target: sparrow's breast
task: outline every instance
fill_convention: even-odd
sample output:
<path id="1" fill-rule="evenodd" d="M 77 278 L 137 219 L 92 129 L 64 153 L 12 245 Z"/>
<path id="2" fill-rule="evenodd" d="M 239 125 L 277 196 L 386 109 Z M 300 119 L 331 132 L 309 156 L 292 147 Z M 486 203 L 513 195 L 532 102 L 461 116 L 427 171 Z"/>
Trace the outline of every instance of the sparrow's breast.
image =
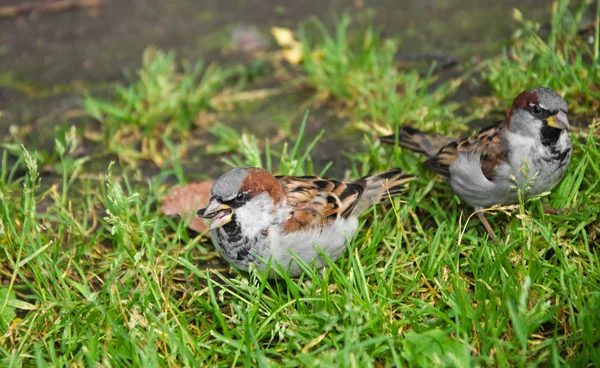
<path id="1" fill-rule="evenodd" d="M 570 163 L 572 152 L 572 143 L 567 133 L 563 131 L 563 136 L 556 144 L 549 146 L 538 155 L 531 156 L 532 168 L 532 172 L 537 173 L 537 177 L 531 186 L 530 195 L 536 195 L 554 189 L 562 179 L 566 172 Z"/>
<path id="2" fill-rule="evenodd" d="M 260 244 L 264 241 L 264 237 L 258 236 L 247 236 L 244 232 L 238 221 L 234 220 L 210 233 L 215 246 L 225 260 L 239 268 L 246 271 L 248 270 L 248 264 L 255 261 L 256 249 L 261 248 Z"/>
<path id="3" fill-rule="evenodd" d="M 495 177 L 492 181 L 486 177 L 482 171 L 480 156 L 473 154 L 461 153 L 458 158 L 450 167 L 450 177 L 449 182 L 454 192 L 462 198 L 467 203 L 475 208 L 486 208 L 498 204 L 506 204 L 511 202 L 514 196 L 511 193 L 510 175 L 511 171 L 511 166 L 507 163 L 501 163 L 496 169 Z"/>

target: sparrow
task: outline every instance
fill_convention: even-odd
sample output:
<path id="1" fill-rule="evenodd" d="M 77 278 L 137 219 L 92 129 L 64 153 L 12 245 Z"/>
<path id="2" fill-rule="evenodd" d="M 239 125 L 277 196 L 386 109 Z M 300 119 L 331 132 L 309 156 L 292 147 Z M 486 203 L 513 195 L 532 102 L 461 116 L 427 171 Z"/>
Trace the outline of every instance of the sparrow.
<path id="1" fill-rule="evenodd" d="M 358 229 L 358 216 L 375 204 L 383 202 L 389 197 L 399 194 L 405 188 L 405 184 L 416 177 L 404 174 L 401 169 L 393 169 L 377 175 L 367 176 L 352 182 L 344 182 L 313 176 L 274 176 L 261 168 L 245 167 L 230 170 L 215 181 L 210 191 L 210 200 L 207 207 L 198 211 L 196 215 L 211 221 L 209 231 L 213 243 L 224 259 L 242 271 L 248 271 L 251 262 L 263 273 L 270 258 L 285 268 L 292 278 L 302 274 L 302 269 L 293 258 L 293 254 L 310 264 L 313 260 L 318 269 L 323 268 L 327 264 L 320 254 L 319 249 L 334 261 L 340 258 L 346 247 L 346 239 L 351 239 Z"/>
<path id="2" fill-rule="evenodd" d="M 478 217 L 495 243 L 496 237 L 490 225 L 483 215 L 482 209 L 495 205 L 504 205 L 518 203 L 518 188 L 526 187 L 525 199 L 550 191 L 559 183 L 565 174 L 571 159 L 572 151 L 572 143 L 567 131 L 570 127 L 568 119 L 568 107 L 564 99 L 551 88 L 539 87 L 521 92 L 514 100 L 511 107 L 507 110 L 504 120 L 481 130 L 473 136 L 457 140 L 438 134 L 426 133 L 410 127 L 401 127 L 396 135 L 381 137 L 382 142 L 396 144 L 430 157 L 423 165 L 446 179 L 456 194 L 475 209 Z"/>

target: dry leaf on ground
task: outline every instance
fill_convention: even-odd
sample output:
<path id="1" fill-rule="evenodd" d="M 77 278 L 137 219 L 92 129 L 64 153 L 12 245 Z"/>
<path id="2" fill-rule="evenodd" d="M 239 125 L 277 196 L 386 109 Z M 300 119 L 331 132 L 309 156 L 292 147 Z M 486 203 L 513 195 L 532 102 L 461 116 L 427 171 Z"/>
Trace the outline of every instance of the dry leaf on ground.
<path id="1" fill-rule="evenodd" d="M 201 233 L 205 231 L 208 227 L 207 223 L 195 215 L 198 210 L 208 205 L 210 194 L 210 189 L 214 181 L 203 181 L 205 182 L 193 183 L 176 187 L 172 189 L 170 193 L 163 197 L 161 208 L 162 213 L 169 216 L 179 216 L 187 219 L 190 215 L 194 214 L 192 219 L 188 227 L 196 232 Z"/>

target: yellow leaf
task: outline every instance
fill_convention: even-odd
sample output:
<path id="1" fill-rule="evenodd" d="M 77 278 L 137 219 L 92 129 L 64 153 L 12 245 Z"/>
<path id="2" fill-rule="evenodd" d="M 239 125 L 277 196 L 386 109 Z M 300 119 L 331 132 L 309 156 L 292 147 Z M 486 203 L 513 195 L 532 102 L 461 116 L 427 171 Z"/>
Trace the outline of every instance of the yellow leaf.
<path id="1" fill-rule="evenodd" d="M 291 64 L 293 65 L 297 65 L 301 62 L 302 62 L 303 57 L 301 48 L 297 47 L 299 48 L 291 48 L 282 50 L 282 54 L 283 58 Z"/>
<path id="2" fill-rule="evenodd" d="M 298 42 L 294 38 L 292 31 L 286 28 L 276 27 L 272 27 L 271 32 L 279 46 L 284 47 L 293 47 L 297 46 Z"/>
<path id="3" fill-rule="evenodd" d="M 296 65 L 302 62 L 303 58 L 302 47 L 301 43 L 295 39 L 292 31 L 286 28 L 278 27 L 272 27 L 271 32 L 277 43 L 282 48 L 281 55 L 286 61 L 293 65 Z"/>

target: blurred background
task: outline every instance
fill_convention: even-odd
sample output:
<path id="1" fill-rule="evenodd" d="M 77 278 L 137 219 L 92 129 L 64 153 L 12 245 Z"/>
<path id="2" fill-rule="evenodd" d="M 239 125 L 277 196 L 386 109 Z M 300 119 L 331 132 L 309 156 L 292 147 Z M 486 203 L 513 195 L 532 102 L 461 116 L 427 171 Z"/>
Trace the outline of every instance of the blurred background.
<path id="1" fill-rule="evenodd" d="M 282 73 L 279 66 L 297 63 L 285 55 L 274 63 L 274 55 L 281 48 L 273 34 L 273 26 L 288 32 L 295 38 L 300 26 L 309 23 L 307 34 L 318 34 L 321 23 L 332 34 L 345 13 L 351 21 L 347 28 L 348 42 L 365 43 L 365 30 L 371 27 L 378 38 L 394 39 L 399 60 L 422 60 L 415 65 L 424 74 L 435 61 L 438 67 L 447 62 L 455 68 L 440 79 L 456 78 L 466 71 L 464 65 L 476 65 L 484 58 L 500 55 L 510 44 L 510 38 L 519 26 L 515 19 L 515 8 L 519 8 L 527 21 L 541 23 L 540 33 L 547 32 L 551 21 L 551 1 L 531 0 L 487 1 L 475 0 L 438 0 L 420 1 L 365 0 L 331 1 L 305 0 L 282 2 L 278 1 L 150 0 L 50 0 L 32 1 L 2 0 L 0 4 L 0 129 L 5 137 L 4 142 L 27 141 L 51 151 L 56 127 L 69 122 L 84 124 L 91 108 L 82 109 L 85 94 L 111 99 L 116 85 L 133 83 L 139 75 L 138 69 L 142 66 L 144 50 L 150 46 L 160 50 L 173 51 L 176 62 L 186 62 L 191 65 L 201 60 L 204 66 L 215 64 L 222 68 L 237 66 L 246 83 L 241 89 L 263 91 L 269 98 L 250 95 L 251 104 L 228 106 L 227 98 L 219 116 L 212 115 L 199 125 L 205 128 L 216 121 L 239 132 L 243 130 L 262 138 L 284 136 L 280 126 L 297 125 L 306 110 L 311 109 L 308 125 L 309 137 L 326 127 L 330 128 L 323 139 L 351 149 L 360 140 L 364 130 L 340 130 L 344 125 L 343 108 L 323 110 L 324 103 L 305 89 L 285 89 L 297 81 L 295 72 Z M 490 94 L 485 85 L 460 81 L 461 87 L 453 99 Z M 339 158 L 339 145 L 322 144 L 316 147 L 316 160 L 322 164 Z M 204 146 L 190 157 L 189 167 L 196 168 L 206 160 Z M 197 137 L 210 144 L 212 137 L 203 135 L 206 129 L 199 129 Z M 97 160 L 99 169 L 105 169 L 108 160 Z M 225 146 L 212 151 L 219 153 L 229 151 Z M 207 166 L 207 173 L 216 174 L 214 166 Z M 105 126 L 96 130 L 107 137 Z"/>
<path id="2" fill-rule="evenodd" d="M 222 66 L 241 65 L 258 75 L 272 74 L 272 66 L 264 67 L 264 60 L 279 47 L 272 33 L 272 26 L 295 31 L 302 24 L 315 18 L 331 31 L 343 13 L 353 18 L 347 33 L 359 40 L 368 25 L 373 26 L 380 37 L 396 39 L 398 54 L 410 59 L 425 54 L 471 63 L 502 51 L 516 27 L 513 15 L 515 6 L 525 10 L 527 19 L 542 22 L 550 20 L 551 1 L 534 0 L 487 1 L 473 0 L 401 1 L 383 0 L 322 1 L 316 0 L 282 1 L 146 0 L 119 1 L 113 0 L 54 0 L 32 1 L 2 0 L 0 4 L 0 128 L 7 142 L 9 134 L 26 139 L 41 147 L 52 148 L 55 127 L 69 120 L 81 122 L 87 114 L 82 110 L 82 95 L 86 93 L 108 97 L 114 94 L 115 84 L 132 80 L 142 63 L 142 54 L 148 46 L 175 52 L 177 60 L 214 62 Z M 300 115 L 308 108 L 317 109 L 314 102 L 303 103 L 302 90 L 295 90 L 282 97 L 260 102 L 260 107 L 250 108 L 239 114 L 229 113 L 218 120 L 235 129 L 246 129 L 259 136 L 274 136 L 281 119 L 298 120 L 297 116 L 281 117 L 281 113 L 296 109 Z M 311 131 L 317 131 L 327 125 L 337 128 L 335 116 L 321 117 L 315 112 L 309 125 Z M 324 138 L 351 145 L 361 136 L 347 131 L 342 138 L 333 133 Z M 318 159 L 325 163 L 340 154 L 322 148 Z M 255 88 L 285 84 L 286 78 L 280 78 L 275 82 L 263 79 Z M 426 60 L 425 71 L 433 60 Z"/>
<path id="3" fill-rule="evenodd" d="M 69 1 L 57 0 L 30 1 L 2 0 L 0 4 L 0 67 L 2 71 L 2 90 L 3 102 L 17 94 L 8 83 L 9 76 L 19 85 L 48 89 L 67 85 L 104 83 L 120 79 L 124 68 L 133 68 L 140 65 L 140 55 L 146 46 L 153 45 L 166 50 L 173 49 L 182 57 L 232 62 L 244 59 L 244 52 L 275 46 L 269 31 L 272 26 L 296 29 L 299 23 L 314 15 L 326 24 L 331 25 L 333 15 L 346 11 L 358 19 L 370 14 L 374 23 L 388 36 L 400 38 L 400 51 L 406 53 L 439 52 L 467 58 L 499 52 L 516 26 L 512 16 L 513 8 L 520 7 L 528 19 L 536 21 L 549 20 L 551 1 L 537 0 L 480 1 L 474 0 L 430 0 L 424 1 L 366 0 L 338 1 L 301 0 L 295 1 L 235 0 L 225 1 L 205 0 L 201 1 L 185 0 L 164 1 L 158 0 L 73 0 Z"/>

